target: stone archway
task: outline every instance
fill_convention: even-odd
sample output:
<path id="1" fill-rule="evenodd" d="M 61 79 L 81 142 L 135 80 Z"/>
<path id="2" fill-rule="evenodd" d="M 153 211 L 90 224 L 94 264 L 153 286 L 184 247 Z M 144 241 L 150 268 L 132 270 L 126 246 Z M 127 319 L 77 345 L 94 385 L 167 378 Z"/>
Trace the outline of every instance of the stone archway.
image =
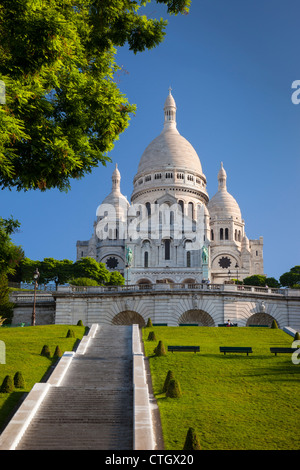
<path id="1" fill-rule="evenodd" d="M 178 321 L 178 324 L 198 324 L 198 326 L 215 326 L 214 320 L 212 318 L 208 313 L 202 310 L 197 309 L 193 309 L 187 311 L 181 315 Z"/>
<path id="2" fill-rule="evenodd" d="M 112 324 L 117 325 L 127 325 L 138 324 L 140 328 L 145 326 L 145 321 L 141 315 L 134 311 L 126 310 L 125 310 L 116 315 L 112 320 Z"/>
<path id="3" fill-rule="evenodd" d="M 270 328 L 274 319 L 275 321 L 275 318 L 271 316 L 271 315 L 264 312 L 258 312 L 249 317 L 247 321 L 246 326 L 253 325 L 259 326 L 260 325 L 268 325 Z M 278 327 L 279 327 L 278 321 L 276 320 Z"/>

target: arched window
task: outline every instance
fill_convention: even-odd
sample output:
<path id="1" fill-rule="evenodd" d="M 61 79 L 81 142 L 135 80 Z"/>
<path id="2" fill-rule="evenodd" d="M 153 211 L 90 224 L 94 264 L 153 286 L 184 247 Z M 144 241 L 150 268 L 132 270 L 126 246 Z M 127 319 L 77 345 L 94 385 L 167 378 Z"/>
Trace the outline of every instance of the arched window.
<path id="1" fill-rule="evenodd" d="M 189 251 L 187 251 L 187 267 L 191 267 L 191 252 Z"/>
<path id="2" fill-rule="evenodd" d="M 211 241 L 214 241 L 214 233 L 212 228 L 211 231 Z"/>
<path id="3" fill-rule="evenodd" d="M 228 240 L 229 232 L 228 233 L 228 228 L 225 228 L 225 240 Z"/>
<path id="4" fill-rule="evenodd" d="M 164 241 L 165 256 L 165 260 L 170 260 L 170 239 L 169 241 L 168 239 Z"/>
<path id="5" fill-rule="evenodd" d="M 192 219 L 194 219 L 194 206 L 192 202 L 189 202 L 188 205 L 188 216 Z"/>
<path id="6" fill-rule="evenodd" d="M 173 226 L 174 224 L 174 211 L 170 211 L 170 226 Z"/>
<path id="7" fill-rule="evenodd" d="M 146 202 L 146 208 L 148 217 L 149 216 L 151 215 L 151 204 L 148 202 Z"/>
<path id="8" fill-rule="evenodd" d="M 220 231 L 220 240 L 223 240 L 223 228 L 221 228 Z"/>
<path id="9" fill-rule="evenodd" d="M 147 268 L 149 267 L 149 255 L 147 250 L 144 254 L 144 267 Z"/>

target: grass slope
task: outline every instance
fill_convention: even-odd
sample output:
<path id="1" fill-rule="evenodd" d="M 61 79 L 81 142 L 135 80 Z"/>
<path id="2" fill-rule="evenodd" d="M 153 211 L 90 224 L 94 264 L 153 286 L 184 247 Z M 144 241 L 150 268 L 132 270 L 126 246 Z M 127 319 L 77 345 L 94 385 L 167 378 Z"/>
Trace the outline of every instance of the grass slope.
<path id="1" fill-rule="evenodd" d="M 193 427 L 196 431 L 203 450 L 294 450 L 300 448 L 300 436 L 297 430 L 297 422 L 300 415 L 299 393 L 300 365 L 294 365 L 289 354 L 276 356 L 270 353 L 270 346 L 290 346 L 294 339 L 279 329 L 259 328 L 159 327 L 143 328 L 145 352 L 149 359 L 154 394 L 157 400 L 161 417 L 165 447 L 166 450 L 182 450 L 188 428 Z M 164 357 L 155 357 L 152 352 L 159 340 L 163 340 L 166 350 L 168 345 L 200 345 L 200 353 L 184 352 L 169 353 Z M 169 369 L 173 371 L 181 386 L 182 397 L 178 399 L 167 398 L 161 391 Z M 219 352 L 219 346 L 252 346 L 253 354 L 228 354 L 224 355 Z M 147 341 L 148 335 L 151 330 L 155 331 L 156 341 Z"/>
<path id="2" fill-rule="evenodd" d="M 66 351 L 71 351 L 74 347 L 78 339 L 81 339 L 85 332 L 85 326 L 57 325 L 9 328 L 0 328 L 0 340 L 5 343 L 5 348 L 6 364 L 0 364 L 0 387 L 5 376 L 9 375 L 13 378 L 17 371 L 21 371 L 25 381 L 25 389 L 17 389 L 9 394 L 0 393 L 0 431 L 6 423 L 8 417 L 14 408 L 22 398 L 25 392 L 29 392 L 35 383 L 41 382 L 44 376 L 54 363 L 53 358 L 49 359 L 40 355 L 42 349 L 45 344 L 49 346 L 51 356 L 53 356 L 56 346 L 60 347 L 62 354 Z M 65 338 L 69 329 L 73 330 L 75 334 L 75 338 Z"/>

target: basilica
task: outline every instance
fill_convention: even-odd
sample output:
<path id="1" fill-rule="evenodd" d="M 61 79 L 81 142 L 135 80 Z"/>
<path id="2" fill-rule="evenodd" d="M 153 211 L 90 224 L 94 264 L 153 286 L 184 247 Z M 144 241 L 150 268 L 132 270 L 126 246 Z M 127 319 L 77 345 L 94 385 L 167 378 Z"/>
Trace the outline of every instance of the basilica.
<path id="1" fill-rule="evenodd" d="M 230 283 L 234 279 L 241 280 L 253 274 L 264 274 L 263 261 L 263 238 L 252 240 L 247 238 L 244 221 L 238 203 L 228 191 L 228 177 L 222 162 L 218 174 L 218 191 L 213 197 L 209 198 L 206 178 L 203 172 L 200 160 L 194 148 L 178 131 L 176 121 L 176 104 L 170 89 L 164 105 L 164 123 L 161 133 L 147 146 L 140 159 L 137 171 L 133 181 L 133 190 L 130 202 L 121 192 L 121 176 L 116 164 L 112 177 L 112 190 L 98 207 L 91 240 L 77 242 L 77 259 L 89 256 L 102 263 L 111 271 L 119 271 L 124 277 L 127 285 L 138 284 L 145 286 L 159 283 L 176 284 L 219 284 Z"/>

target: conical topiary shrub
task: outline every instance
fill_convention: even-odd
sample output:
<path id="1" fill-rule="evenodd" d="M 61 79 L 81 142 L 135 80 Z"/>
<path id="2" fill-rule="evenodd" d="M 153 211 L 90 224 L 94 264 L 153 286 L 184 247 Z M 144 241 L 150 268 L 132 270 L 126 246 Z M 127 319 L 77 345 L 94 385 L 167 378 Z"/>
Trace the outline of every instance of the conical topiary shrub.
<path id="1" fill-rule="evenodd" d="M 19 371 L 17 371 L 14 376 L 14 384 L 15 388 L 25 388 L 25 382 L 22 373 Z"/>
<path id="2" fill-rule="evenodd" d="M 300 335 L 298 331 L 295 333 L 294 339 L 295 341 L 300 340 Z"/>
<path id="3" fill-rule="evenodd" d="M 2 393 L 11 393 L 14 389 L 13 381 L 11 377 L 12 376 L 7 375 L 4 379 L 1 386 L 0 391 Z"/>
<path id="4" fill-rule="evenodd" d="M 276 320 L 274 319 L 272 322 L 271 328 L 273 329 L 277 329 L 278 327 Z"/>
<path id="5" fill-rule="evenodd" d="M 166 355 L 166 351 L 163 343 L 161 342 L 163 341 L 159 341 L 158 345 L 157 346 L 154 350 L 155 355 L 158 356 L 164 356 Z"/>
<path id="6" fill-rule="evenodd" d="M 82 320 L 80 320 L 77 322 L 77 326 L 84 326 Z"/>
<path id="7" fill-rule="evenodd" d="M 148 337 L 148 341 L 156 341 L 155 331 L 154 333 L 154 331 L 150 331 Z"/>
<path id="8" fill-rule="evenodd" d="M 201 450 L 200 442 L 198 438 L 194 429 L 190 427 L 188 430 L 183 450 Z"/>
<path id="9" fill-rule="evenodd" d="M 148 318 L 147 324 L 146 327 L 148 328 L 153 326 L 151 319 L 152 318 Z"/>
<path id="10" fill-rule="evenodd" d="M 165 392 L 169 389 L 168 388 L 170 381 L 171 380 L 175 378 L 173 372 L 170 370 L 169 370 L 166 377 L 163 388 L 163 392 Z"/>
<path id="11" fill-rule="evenodd" d="M 54 354 L 54 357 L 61 357 L 62 355 L 62 353 L 60 348 L 57 344 Z"/>
<path id="12" fill-rule="evenodd" d="M 166 396 L 170 398 L 180 398 L 181 396 L 181 390 L 180 385 L 177 379 L 171 379 L 169 383 L 168 388 L 166 392 Z"/>
<path id="13" fill-rule="evenodd" d="M 74 330 L 70 329 L 69 329 L 66 336 L 68 338 L 76 337 L 75 336 Z"/>
<path id="14" fill-rule="evenodd" d="M 50 358 L 51 354 L 50 355 L 50 350 L 48 345 L 44 345 L 40 354 L 42 355 L 40 356 L 46 356 L 44 357 Z"/>

